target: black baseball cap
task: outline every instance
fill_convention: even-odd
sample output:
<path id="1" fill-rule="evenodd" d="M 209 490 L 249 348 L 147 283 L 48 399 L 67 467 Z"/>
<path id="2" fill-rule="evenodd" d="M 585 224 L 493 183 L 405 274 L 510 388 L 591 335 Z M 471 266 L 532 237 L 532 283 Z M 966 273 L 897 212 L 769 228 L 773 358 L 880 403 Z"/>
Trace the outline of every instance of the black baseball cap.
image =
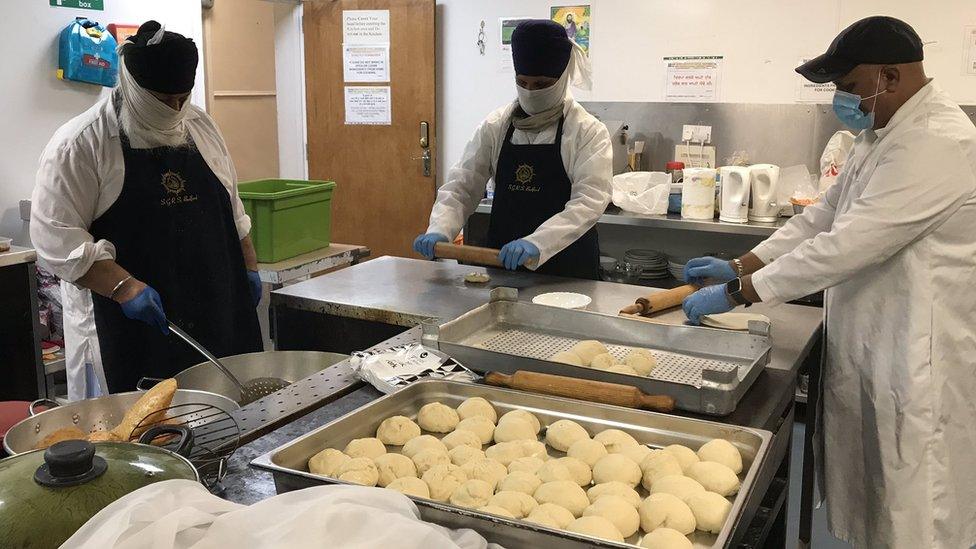
<path id="1" fill-rule="evenodd" d="M 915 30 L 907 23 L 895 18 L 884 16 L 873 16 L 858 21 L 843 30 L 831 43 L 826 53 L 811 60 L 795 69 L 800 75 L 815 83 L 825 83 L 834 81 L 848 73 L 859 64 L 899 64 L 923 61 L 923 44 Z"/>

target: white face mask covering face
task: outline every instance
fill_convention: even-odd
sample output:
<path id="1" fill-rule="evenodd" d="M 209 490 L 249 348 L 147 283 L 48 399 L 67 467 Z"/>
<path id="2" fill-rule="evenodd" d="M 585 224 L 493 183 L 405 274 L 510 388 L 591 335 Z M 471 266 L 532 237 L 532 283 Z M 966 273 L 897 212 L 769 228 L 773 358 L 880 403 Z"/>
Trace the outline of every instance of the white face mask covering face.
<path id="1" fill-rule="evenodd" d="M 569 72 L 567 69 L 558 80 L 553 85 L 543 89 L 529 90 L 516 85 L 519 104 L 527 114 L 532 115 L 546 111 L 562 104 L 566 96 L 568 86 Z"/>
<path id="2" fill-rule="evenodd" d="M 185 101 L 180 110 L 174 110 L 139 85 L 126 68 L 123 58 L 119 73 L 119 88 L 122 98 L 121 117 L 120 122 L 122 128 L 128 137 L 133 148 L 178 147 L 186 145 L 189 140 L 185 119 L 190 107 L 189 100 Z"/>

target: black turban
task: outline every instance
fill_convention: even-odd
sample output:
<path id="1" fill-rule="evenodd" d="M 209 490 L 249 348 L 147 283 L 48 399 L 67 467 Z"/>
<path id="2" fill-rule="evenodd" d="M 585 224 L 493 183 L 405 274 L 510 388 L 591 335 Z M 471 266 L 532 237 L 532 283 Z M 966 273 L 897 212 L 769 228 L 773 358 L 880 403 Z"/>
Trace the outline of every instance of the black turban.
<path id="1" fill-rule="evenodd" d="M 564 28 L 556 22 L 549 20 L 528 20 L 519 24 L 513 32 L 511 42 L 514 67 L 516 74 L 526 76 L 546 76 L 554 78 L 561 77 L 569 62 L 573 46 Z"/>
<path id="2" fill-rule="evenodd" d="M 177 33 L 166 31 L 159 43 L 149 45 L 148 41 L 161 29 L 160 23 L 151 20 L 144 23 L 135 35 L 128 38 L 123 47 L 122 51 L 125 64 L 129 72 L 140 86 L 148 90 L 168 94 L 180 94 L 190 92 L 194 85 L 199 54 L 194 41 Z"/>

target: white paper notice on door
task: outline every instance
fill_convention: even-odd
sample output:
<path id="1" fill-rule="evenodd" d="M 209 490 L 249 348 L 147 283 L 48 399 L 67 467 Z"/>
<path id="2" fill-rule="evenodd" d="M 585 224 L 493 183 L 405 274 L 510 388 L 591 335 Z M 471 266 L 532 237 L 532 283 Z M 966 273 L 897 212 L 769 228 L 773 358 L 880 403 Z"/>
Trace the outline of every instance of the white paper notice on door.
<path id="1" fill-rule="evenodd" d="M 714 102 L 720 100 L 720 90 L 721 68 L 723 56 L 680 56 L 678 57 L 664 57 L 666 78 L 665 87 L 665 100 L 673 102 Z"/>
<path id="2" fill-rule="evenodd" d="M 390 82 L 389 44 L 361 45 L 343 44 L 343 53 L 344 82 Z"/>
<path id="3" fill-rule="evenodd" d="M 389 10 L 343 10 L 343 43 L 348 45 L 377 44 L 390 44 L 390 21 Z"/>
<path id="4" fill-rule="evenodd" d="M 345 86 L 345 116 L 347 125 L 391 125 L 392 121 L 391 110 L 391 86 Z"/>
<path id="5" fill-rule="evenodd" d="M 812 82 L 797 73 L 794 77 L 797 79 L 796 102 L 828 104 L 832 103 L 833 95 L 837 87 L 831 82 L 820 84 Z M 809 61 L 812 57 L 800 58 L 798 65 L 802 65 Z"/>
<path id="6" fill-rule="evenodd" d="M 964 57 L 965 66 L 964 69 L 964 75 L 976 76 L 976 26 L 969 26 L 965 28 Z"/>

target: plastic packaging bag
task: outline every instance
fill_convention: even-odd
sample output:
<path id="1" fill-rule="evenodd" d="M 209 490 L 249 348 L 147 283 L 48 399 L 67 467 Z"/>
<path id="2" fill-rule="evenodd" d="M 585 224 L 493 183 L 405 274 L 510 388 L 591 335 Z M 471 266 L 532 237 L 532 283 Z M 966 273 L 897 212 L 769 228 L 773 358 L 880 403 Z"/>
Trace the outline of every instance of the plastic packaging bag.
<path id="1" fill-rule="evenodd" d="M 821 157 L 820 164 L 819 193 L 823 193 L 835 182 L 838 175 L 846 162 L 855 139 L 855 135 L 847 131 L 838 131 L 829 139 Z"/>
<path id="2" fill-rule="evenodd" d="M 612 182 L 612 200 L 615 205 L 628 212 L 650 215 L 662 215 L 667 213 L 668 205 L 668 199 L 671 189 L 671 175 L 663 172 L 630 172 L 614 176 Z"/>
<path id="3" fill-rule="evenodd" d="M 96 22 L 83 17 L 79 17 L 61 32 L 59 40 L 59 66 L 58 77 L 65 80 L 72 80 L 112 87 L 116 86 L 119 59 L 116 50 L 117 42 L 105 27 Z"/>
<path id="4" fill-rule="evenodd" d="M 359 378 L 385 393 L 391 393 L 414 382 L 424 378 L 433 378 L 471 382 L 478 380 L 479 376 L 455 361 L 445 354 L 418 344 L 412 344 L 381 351 L 367 351 L 354 353 L 350 360 L 350 365 Z"/>
<path id="5" fill-rule="evenodd" d="M 777 191 L 777 202 L 783 205 L 780 215 L 789 217 L 795 214 L 790 199 L 794 194 L 795 190 L 802 185 L 808 185 L 810 176 L 806 165 L 796 165 L 781 169 Z"/>

